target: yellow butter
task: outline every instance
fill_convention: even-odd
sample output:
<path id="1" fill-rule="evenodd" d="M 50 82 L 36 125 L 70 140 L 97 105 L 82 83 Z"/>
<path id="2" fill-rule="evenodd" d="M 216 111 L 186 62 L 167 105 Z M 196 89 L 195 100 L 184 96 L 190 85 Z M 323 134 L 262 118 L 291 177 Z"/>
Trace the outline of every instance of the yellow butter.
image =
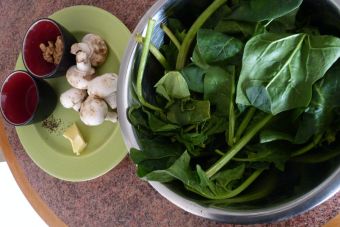
<path id="1" fill-rule="evenodd" d="M 87 145 L 87 144 L 84 140 L 76 124 L 75 123 L 70 126 L 70 127 L 66 129 L 63 135 L 66 138 L 71 142 L 72 147 L 73 151 L 76 155 L 80 155 L 80 153 L 84 150 Z"/>

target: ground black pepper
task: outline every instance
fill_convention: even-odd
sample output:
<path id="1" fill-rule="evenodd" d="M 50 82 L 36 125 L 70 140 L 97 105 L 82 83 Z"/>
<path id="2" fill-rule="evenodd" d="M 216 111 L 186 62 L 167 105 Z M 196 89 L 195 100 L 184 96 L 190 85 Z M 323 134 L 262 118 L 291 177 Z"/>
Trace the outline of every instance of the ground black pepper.
<path id="1" fill-rule="evenodd" d="M 53 114 L 48 117 L 48 118 L 43 121 L 42 122 L 42 127 L 46 129 L 51 133 L 56 133 L 58 130 L 62 122 L 60 118 L 56 118 Z"/>

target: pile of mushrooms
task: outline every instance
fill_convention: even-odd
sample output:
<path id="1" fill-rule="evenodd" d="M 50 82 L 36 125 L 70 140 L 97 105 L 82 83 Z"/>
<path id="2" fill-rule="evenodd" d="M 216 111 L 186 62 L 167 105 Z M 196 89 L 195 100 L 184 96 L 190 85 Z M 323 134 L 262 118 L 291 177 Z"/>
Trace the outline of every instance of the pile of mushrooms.
<path id="1" fill-rule="evenodd" d="M 80 113 L 80 118 L 83 123 L 90 126 L 100 125 L 105 120 L 109 120 L 113 122 L 117 122 L 117 114 L 114 110 L 116 109 L 117 75 L 113 73 L 106 73 L 99 76 L 95 76 L 95 68 L 103 64 L 107 58 L 108 50 L 106 43 L 100 36 L 93 34 L 87 34 L 82 39 L 80 43 L 73 44 L 71 48 L 71 53 L 76 55 L 76 65 L 69 68 L 66 74 L 67 81 L 73 87 L 61 94 L 60 99 L 61 104 L 66 108 L 72 108 Z"/>

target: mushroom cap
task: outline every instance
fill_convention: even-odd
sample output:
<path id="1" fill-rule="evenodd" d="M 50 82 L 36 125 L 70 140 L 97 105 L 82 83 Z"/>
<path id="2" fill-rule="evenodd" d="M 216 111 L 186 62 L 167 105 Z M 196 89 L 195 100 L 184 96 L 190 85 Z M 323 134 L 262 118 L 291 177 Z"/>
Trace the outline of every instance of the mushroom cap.
<path id="1" fill-rule="evenodd" d="M 70 52 L 75 55 L 79 52 L 84 52 L 88 54 L 89 55 L 91 55 L 92 50 L 91 49 L 89 46 L 89 44 L 85 43 L 75 43 L 71 46 L 71 50 Z"/>
<path id="2" fill-rule="evenodd" d="M 75 110 L 79 110 L 80 104 L 84 99 L 86 96 L 87 95 L 86 90 L 82 90 L 75 88 L 70 88 L 70 89 L 61 94 L 60 99 L 61 104 L 66 108 L 75 108 Z"/>
<path id="3" fill-rule="evenodd" d="M 111 109 L 116 109 L 117 107 L 117 92 L 113 92 L 113 93 L 106 97 L 104 99 L 108 105 Z"/>
<path id="4" fill-rule="evenodd" d="M 108 107 L 104 100 L 94 97 L 89 96 L 82 104 L 80 110 L 80 118 L 84 124 L 91 126 L 101 125 L 100 124 L 104 121 L 106 116 L 107 116 L 108 111 Z"/>
<path id="5" fill-rule="evenodd" d="M 84 36 L 81 41 L 83 43 L 87 43 L 89 46 L 91 50 L 90 61 L 91 61 L 91 65 L 95 67 L 102 65 L 105 61 L 107 57 L 108 52 L 108 48 L 104 40 L 100 36 L 93 34 L 88 34 Z"/>
<path id="6" fill-rule="evenodd" d="M 88 84 L 87 91 L 90 96 L 94 96 L 102 98 L 109 96 L 113 93 L 117 91 L 117 84 L 118 76 L 115 74 L 111 73 L 107 73 L 100 76 L 98 76 L 91 80 Z"/>
<path id="7" fill-rule="evenodd" d="M 75 88 L 80 89 L 87 89 L 88 83 L 94 76 L 95 71 L 92 67 L 90 71 L 83 71 L 79 70 L 76 66 L 71 66 L 66 73 L 66 78 L 70 85 Z"/>

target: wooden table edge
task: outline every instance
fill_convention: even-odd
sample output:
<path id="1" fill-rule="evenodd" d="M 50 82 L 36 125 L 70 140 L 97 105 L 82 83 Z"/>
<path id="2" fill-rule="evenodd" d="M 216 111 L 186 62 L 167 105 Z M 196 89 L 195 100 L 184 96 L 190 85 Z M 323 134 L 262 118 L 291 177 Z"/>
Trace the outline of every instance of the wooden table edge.
<path id="1" fill-rule="evenodd" d="M 31 205 L 34 209 L 46 223 L 50 226 L 67 226 L 47 205 L 38 194 L 28 181 L 22 169 L 21 168 L 19 163 L 12 149 L 8 139 L 4 126 L 2 118 L 0 121 L 0 145 L 4 154 L 4 157 L 19 187 Z"/>
<path id="2" fill-rule="evenodd" d="M 326 223 L 323 227 L 339 227 L 340 225 L 340 213 Z"/>

